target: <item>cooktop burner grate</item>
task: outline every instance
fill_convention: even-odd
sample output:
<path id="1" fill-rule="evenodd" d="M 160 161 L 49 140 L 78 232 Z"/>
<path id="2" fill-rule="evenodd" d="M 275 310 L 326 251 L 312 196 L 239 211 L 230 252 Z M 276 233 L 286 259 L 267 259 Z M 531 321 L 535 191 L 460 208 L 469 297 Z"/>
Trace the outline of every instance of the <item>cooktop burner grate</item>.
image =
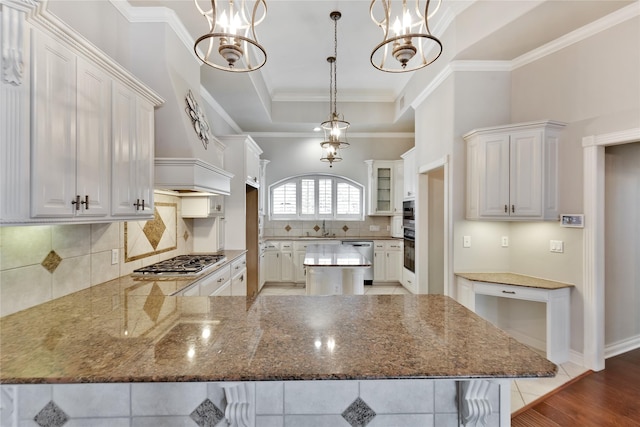
<path id="1" fill-rule="evenodd" d="M 182 255 L 169 259 L 144 267 L 134 270 L 134 274 L 143 275 L 166 275 L 170 274 L 175 275 L 193 275 L 201 272 L 205 269 L 220 264 L 226 260 L 225 255 L 213 255 L 205 254 L 203 255 Z"/>

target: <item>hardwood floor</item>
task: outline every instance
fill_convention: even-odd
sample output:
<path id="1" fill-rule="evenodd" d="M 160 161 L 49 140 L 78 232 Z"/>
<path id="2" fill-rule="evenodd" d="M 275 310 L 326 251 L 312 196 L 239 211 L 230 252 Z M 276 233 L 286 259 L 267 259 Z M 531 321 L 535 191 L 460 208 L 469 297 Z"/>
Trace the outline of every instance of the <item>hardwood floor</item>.
<path id="1" fill-rule="evenodd" d="M 604 370 L 599 372 L 591 372 L 515 413 L 512 417 L 512 427 L 575 427 L 640 426 L 640 348 L 606 360 Z"/>

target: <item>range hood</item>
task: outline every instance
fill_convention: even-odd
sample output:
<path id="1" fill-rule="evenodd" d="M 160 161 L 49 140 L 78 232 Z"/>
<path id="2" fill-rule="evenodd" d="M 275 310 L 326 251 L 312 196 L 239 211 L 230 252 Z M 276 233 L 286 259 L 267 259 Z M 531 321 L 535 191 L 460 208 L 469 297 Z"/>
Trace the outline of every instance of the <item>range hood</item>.
<path id="1" fill-rule="evenodd" d="M 224 195 L 230 195 L 231 181 L 234 175 L 218 167 L 199 159 L 191 158 L 155 158 L 155 188 L 162 190 L 170 190 L 180 192 L 203 192 Z"/>

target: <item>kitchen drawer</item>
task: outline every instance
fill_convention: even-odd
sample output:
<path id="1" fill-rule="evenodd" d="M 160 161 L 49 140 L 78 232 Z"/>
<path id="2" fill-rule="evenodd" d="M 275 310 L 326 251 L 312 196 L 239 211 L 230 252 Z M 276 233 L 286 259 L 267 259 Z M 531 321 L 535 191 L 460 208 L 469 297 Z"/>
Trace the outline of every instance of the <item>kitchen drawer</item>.
<path id="1" fill-rule="evenodd" d="M 478 282 L 474 282 L 474 290 L 475 294 L 487 295 L 533 301 L 548 302 L 548 290 L 535 288 L 509 285 L 504 285 L 492 283 Z"/>
<path id="2" fill-rule="evenodd" d="M 186 290 L 181 291 L 178 295 L 185 296 L 199 296 L 199 290 L 200 288 L 198 284 L 194 284 L 184 289 Z"/>
<path id="3" fill-rule="evenodd" d="M 304 241 L 298 241 L 293 243 L 295 252 L 296 251 L 306 251 L 307 247 L 310 245 L 314 244 L 314 242 Z"/>
<path id="4" fill-rule="evenodd" d="M 246 269 L 246 255 L 242 255 L 242 256 L 238 258 L 231 263 L 231 276 L 234 277 L 238 274 L 242 272 L 242 270 Z"/>
<path id="5" fill-rule="evenodd" d="M 293 242 L 287 241 L 285 242 L 280 242 L 280 250 L 283 251 L 292 251 L 293 249 Z"/>
<path id="6" fill-rule="evenodd" d="M 223 267 L 217 271 L 207 276 L 200 281 L 199 280 L 200 288 L 200 296 L 208 296 L 215 292 L 219 288 L 230 280 L 230 269 L 228 265 Z"/>
<path id="7" fill-rule="evenodd" d="M 384 241 L 384 250 L 391 251 L 401 251 L 403 248 L 403 242 L 399 240 L 398 241 L 392 240 L 388 241 Z"/>
<path id="8" fill-rule="evenodd" d="M 279 251 L 280 249 L 280 242 L 265 242 L 264 245 L 264 250 L 267 251 Z"/>
<path id="9" fill-rule="evenodd" d="M 374 250 L 379 251 L 384 251 L 385 249 L 385 242 L 383 241 L 374 241 Z"/>

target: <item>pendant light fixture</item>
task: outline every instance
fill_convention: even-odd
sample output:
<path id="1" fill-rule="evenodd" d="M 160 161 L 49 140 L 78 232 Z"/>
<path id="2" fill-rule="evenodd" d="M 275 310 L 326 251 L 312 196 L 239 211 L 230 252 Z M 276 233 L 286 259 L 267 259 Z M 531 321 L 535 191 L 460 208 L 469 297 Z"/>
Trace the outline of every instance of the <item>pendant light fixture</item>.
<path id="1" fill-rule="evenodd" d="M 341 13 L 337 11 L 330 12 L 330 17 L 334 22 L 334 56 L 326 58 L 330 65 L 330 93 L 329 97 L 330 101 L 330 115 L 329 120 L 322 122 L 320 126 L 324 133 L 324 140 L 320 144 L 323 150 L 323 154 L 321 161 L 328 162 L 331 168 L 333 163 L 341 161 L 340 150 L 346 148 L 350 145 L 346 139 L 347 130 L 351 124 L 343 119 L 337 112 L 337 46 L 337 22 L 341 17 Z"/>
<path id="2" fill-rule="evenodd" d="M 374 23 L 383 30 L 383 41 L 373 49 L 370 60 L 374 67 L 384 72 L 398 73 L 414 71 L 433 63 L 442 53 L 442 43 L 430 33 L 428 21 L 439 10 L 442 0 L 437 0 L 436 6 L 430 12 L 431 0 L 372 0 L 370 7 L 370 16 Z"/>
<path id="3" fill-rule="evenodd" d="M 266 50 L 258 43 L 254 27 L 261 23 L 266 16 L 267 8 L 265 0 L 236 0 L 210 0 L 211 8 L 207 10 L 200 7 L 199 0 L 194 0 L 197 9 L 207 20 L 210 30 L 195 41 L 194 50 L 199 59 L 213 68 L 233 72 L 247 72 L 257 70 L 266 63 Z"/>

